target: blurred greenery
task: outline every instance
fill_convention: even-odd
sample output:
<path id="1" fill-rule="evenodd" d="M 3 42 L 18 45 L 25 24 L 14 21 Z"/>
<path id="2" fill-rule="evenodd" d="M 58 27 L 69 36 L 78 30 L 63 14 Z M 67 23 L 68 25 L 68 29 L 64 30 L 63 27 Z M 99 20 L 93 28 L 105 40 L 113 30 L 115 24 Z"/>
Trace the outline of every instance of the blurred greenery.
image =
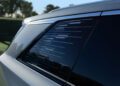
<path id="1" fill-rule="evenodd" d="M 33 8 L 32 3 L 25 0 L 0 0 L 0 16 L 5 16 L 5 14 L 8 14 L 9 17 L 13 17 L 13 14 L 15 14 L 17 18 L 18 17 L 19 19 L 19 17 L 23 18 L 36 15 L 38 14 L 34 11 L 33 12 Z M 17 12 L 21 12 L 21 15 L 17 13 Z"/>
<path id="2" fill-rule="evenodd" d="M 2 42 L 0 42 L 0 55 L 7 49 L 10 43 L 9 41 L 6 41 L 6 44 Z"/>
<path id="3" fill-rule="evenodd" d="M 18 19 L 6 18 L 0 17 L 0 54 L 2 54 L 8 47 L 13 38 L 19 29 L 22 23 L 22 19 Z"/>
<path id="4" fill-rule="evenodd" d="M 7 36 L 8 38 L 14 37 L 15 34 L 17 33 L 17 32 L 21 26 L 22 24 L 22 19 L 2 18 L 0 17 L 0 41 L 7 41 L 7 40 L 10 41 L 10 40 L 6 39 Z M 5 40 L 6 39 L 6 40 Z"/>
<path id="5" fill-rule="evenodd" d="M 15 20 L 22 21 L 24 19 L 20 18 L 14 18 L 4 17 L 0 17 L 0 20 L 9 20 L 7 21 L 11 20 Z"/>
<path id="6" fill-rule="evenodd" d="M 0 16 L 3 17 L 9 17 L 14 18 L 12 17 L 19 18 L 24 18 L 37 15 L 39 14 L 37 12 L 33 10 L 33 7 L 32 2 L 30 2 L 26 0 L 0 0 Z M 55 6 L 52 4 L 48 4 L 45 8 L 45 9 L 43 13 L 47 13 L 53 10 L 61 8 L 59 6 Z"/>

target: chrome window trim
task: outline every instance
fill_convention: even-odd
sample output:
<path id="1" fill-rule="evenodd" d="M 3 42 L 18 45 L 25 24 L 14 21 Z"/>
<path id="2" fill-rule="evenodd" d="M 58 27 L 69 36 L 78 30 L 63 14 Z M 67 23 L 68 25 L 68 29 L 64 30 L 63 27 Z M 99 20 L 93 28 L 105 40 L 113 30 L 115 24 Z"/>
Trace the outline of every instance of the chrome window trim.
<path id="1" fill-rule="evenodd" d="M 103 14 L 101 16 L 114 15 L 120 15 L 120 10 L 115 10 L 111 11 L 107 11 L 101 13 Z"/>
<path id="2" fill-rule="evenodd" d="M 99 12 L 89 13 L 76 15 L 66 16 L 58 17 L 46 19 L 33 21 L 31 22 L 23 21 L 23 24 L 51 24 L 55 22 L 60 20 L 71 19 L 77 18 L 88 17 L 100 16 L 101 15 L 101 16 L 114 15 L 119 15 L 120 14 L 120 10 L 115 10 L 111 11 L 104 11 L 106 12 L 102 11 L 104 12 Z M 103 14 L 101 14 L 101 13 L 102 13 Z"/>
<path id="3" fill-rule="evenodd" d="M 100 16 L 101 12 L 96 12 L 94 13 L 81 14 L 77 15 L 65 16 L 59 17 L 47 19 L 39 20 L 27 23 L 28 24 L 51 24 L 57 21 L 68 19 L 80 18 L 85 17 L 89 17 Z M 24 23 L 25 23 L 25 22 L 24 21 Z"/>

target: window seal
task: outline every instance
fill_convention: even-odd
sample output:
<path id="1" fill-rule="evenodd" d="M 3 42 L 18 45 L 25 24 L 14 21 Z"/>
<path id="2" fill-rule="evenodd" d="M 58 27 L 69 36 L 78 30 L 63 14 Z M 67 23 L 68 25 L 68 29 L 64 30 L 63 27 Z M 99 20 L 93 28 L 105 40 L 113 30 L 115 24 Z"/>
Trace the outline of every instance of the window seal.
<path id="1" fill-rule="evenodd" d="M 114 10 L 110 11 L 103 11 L 101 15 L 101 16 L 105 16 L 116 15 L 120 15 L 120 10 Z"/>

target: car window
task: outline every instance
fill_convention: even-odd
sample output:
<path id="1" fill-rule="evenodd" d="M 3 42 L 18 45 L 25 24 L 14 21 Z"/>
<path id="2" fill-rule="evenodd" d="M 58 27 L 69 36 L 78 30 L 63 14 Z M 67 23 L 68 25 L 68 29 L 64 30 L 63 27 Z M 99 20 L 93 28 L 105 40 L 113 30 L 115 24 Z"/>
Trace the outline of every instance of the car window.
<path id="1" fill-rule="evenodd" d="M 71 75 L 71 77 L 69 81 L 73 83 L 78 86 L 120 86 L 120 15 L 118 16 L 107 16 L 101 17 L 99 25 L 97 26 L 95 31 L 91 38 L 88 42 L 85 48 L 84 49 L 82 54 L 81 54 Z"/>
<path id="2" fill-rule="evenodd" d="M 27 51 L 27 52 L 23 57 L 22 55 L 21 59 L 23 62 L 31 64 L 41 68 L 49 72 L 62 78 L 63 79 L 67 80 L 70 72 L 71 71 L 74 64 L 74 63 L 79 55 L 80 51 L 81 52 L 84 45 L 87 40 L 94 29 L 95 24 L 97 19 L 95 18 L 83 18 L 79 19 L 67 20 L 58 22 L 48 31 L 41 37 L 40 38 L 37 42 L 37 43 L 34 44 L 31 49 Z"/>

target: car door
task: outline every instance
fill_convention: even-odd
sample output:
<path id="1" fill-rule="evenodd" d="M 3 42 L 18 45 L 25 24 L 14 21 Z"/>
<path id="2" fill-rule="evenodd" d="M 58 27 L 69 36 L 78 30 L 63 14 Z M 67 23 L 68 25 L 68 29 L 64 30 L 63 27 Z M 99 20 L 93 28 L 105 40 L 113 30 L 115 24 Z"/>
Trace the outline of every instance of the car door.
<path id="1" fill-rule="evenodd" d="M 14 40 L 12 44 L 8 50 L 1 56 L 1 67 L 3 71 L 3 75 L 8 86 L 29 86 L 27 85 L 36 86 L 50 86 L 69 85 L 74 85 L 71 83 L 67 82 L 71 73 L 71 69 L 72 70 L 79 55 L 82 51 L 88 40 L 91 36 L 91 35 L 94 31 L 99 19 L 100 13 L 99 11 L 98 13 L 82 14 L 55 18 L 56 23 L 55 21 L 53 24 L 47 24 L 49 25 L 43 24 L 39 24 L 39 23 L 32 25 L 32 24 L 28 26 L 26 30 L 21 31 Z M 20 38 L 23 37 L 24 35 L 24 38 Z"/>

